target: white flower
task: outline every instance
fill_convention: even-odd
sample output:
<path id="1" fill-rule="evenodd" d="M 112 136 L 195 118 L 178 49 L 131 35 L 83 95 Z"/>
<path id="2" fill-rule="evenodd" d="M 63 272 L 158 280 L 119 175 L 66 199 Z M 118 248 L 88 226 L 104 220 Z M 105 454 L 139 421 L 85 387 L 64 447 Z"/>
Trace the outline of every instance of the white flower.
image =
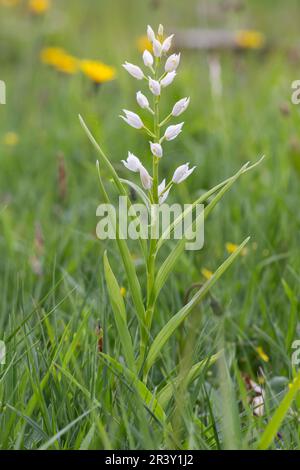
<path id="1" fill-rule="evenodd" d="M 135 78 L 139 80 L 141 80 L 144 78 L 144 74 L 140 67 L 137 66 L 133 64 L 126 62 L 123 65 L 123 66 L 128 73 Z"/>
<path id="2" fill-rule="evenodd" d="M 179 64 L 180 60 L 180 53 L 178 54 L 172 54 L 167 60 L 165 66 L 165 71 L 168 72 L 172 72 L 176 70 Z"/>
<path id="3" fill-rule="evenodd" d="M 155 38 L 154 37 L 153 44 L 153 48 L 154 56 L 157 57 L 161 57 L 162 53 L 162 46 L 160 42 L 161 41 L 159 41 Z"/>
<path id="4" fill-rule="evenodd" d="M 136 98 L 137 102 L 142 109 L 149 109 L 149 102 L 146 96 L 140 91 L 139 90 L 136 94 Z"/>
<path id="5" fill-rule="evenodd" d="M 150 146 L 152 154 L 157 157 L 160 158 L 163 156 L 163 151 L 162 146 L 158 143 L 156 143 L 150 142 Z"/>
<path id="6" fill-rule="evenodd" d="M 160 82 L 162 87 L 166 87 L 172 83 L 176 75 L 176 73 L 174 70 L 173 72 L 169 72 Z"/>
<path id="7" fill-rule="evenodd" d="M 140 178 L 144 189 L 148 190 L 151 189 L 152 185 L 152 179 L 147 170 L 141 165 L 139 169 L 140 174 Z"/>
<path id="8" fill-rule="evenodd" d="M 122 162 L 126 168 L 130 170 L 130 171 L 137 172 L 141 169 L 140 168 L 142 165 L 140 161 L 135 155 L 130 152 L 128 152 L 128 157 L 126 161 L 124 160 L 122 160 Z"/>
<path id="9" fill-rule="evenodd" d="M 263 395 L 259 395 L 259 396 L 254 397 L 252 403 L 253 411 L 254 415 L 259 416 L 261 416 L 260 417 L 264 415 L 264 397 Z"/>
<path id="10" fill-rule="evenodd" d="M 187 108 L 189 106 L 190 98 L 184 98 L 180 100 L 174 105 L 174 106 L 171 114 L 175 117 L 176 117 L 182 114 Z"/>
<path id="11" fill-rule="evenodd" d="M 155 38 L 155 34 L 151 26 L 149 24 L 147 27 L 147 35 L 150 42 L 152 43 Z"/>
<path id="12" fill-rule="evenodd" d="M 160 84 L 157 80 L 153 80 L 150 76 L 149 79 L 149 86 L 150 90 L 155 96 L 159 96 L 161 92 L 161 88 Z"/>
<path id="13" fill-rule="evenodd" d="M 158 187 L 159 204 L 163 204 L 167 198 L 169 194 L 171 188 L 164 192 L 166 185 L 166 180 L 164 179 Z M 161 193 L 165 192 L 164 193 L 164 194 Z"/>
<path id="14" fill-rule="evenodd" d="M 167 37 L 164 41 L 162 45 L 162 53 L 167 53 L 171 47 L 172 43 L 172 40 L 174 36 L 174 34 L 170 35 L 172 36 Z"/>
<path id="15" fill-rule="evenodd" d="M 189 163 L 186 163 L 186 164 L 179 166 L 175 171 L 172 179 L 173 183 L 179 184 L 180 183 L 187 179 L 190 174 L 194 171 L 196 167 L 189 169 Z"/>
<path id="16" fill-rule="evenodd" d="M 140 129 L 144 127 L 144 125 L 140 117 L 135 113 L 124 109 L 123 111 L 125 115 L 125 116 L 120 115 L 121 118 L 127 123 L 131 126 L 137 129 Z"/>
<path id="17" fill-rule="evenodd" d="M 154 60 L 152 54 L 147 50 L 145 50 L 143 54 L 143 59 L 145 66 L 150 67 L 152 67 Z"/>
<path id="18" fill-rule="evenodd" d="M 158 30 L 158 34 L 159 36 L 163 36 L 164 32 L 164 28 L 162 24 L 159 24 Z"/>
<path id="19" fill-rule="evenodd" d="M 179 123 L 181 124 L 173 125 L 169 126 L 166 130 L 164 136 L 164 138 L 168 141 L 170 141 L 174 139 L 181 133 L 184 123 Z"/>

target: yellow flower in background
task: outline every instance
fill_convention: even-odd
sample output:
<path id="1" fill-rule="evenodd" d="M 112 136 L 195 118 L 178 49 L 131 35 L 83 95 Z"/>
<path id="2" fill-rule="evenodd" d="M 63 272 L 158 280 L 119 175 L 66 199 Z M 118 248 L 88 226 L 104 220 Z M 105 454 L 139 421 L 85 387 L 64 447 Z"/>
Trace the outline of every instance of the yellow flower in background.
<path id="1" fill-rule="evenodd" d="M 40 55 L 41 61 L 45 64 L 53 66 L 57 70 L 63 73 L 68 74 L 73 74 L 77 72 L 79 63 L 78 59 L 67 53 L 64 49 L 55 47 L 47 47 L 42 50 Z"/>
<path id="2" fill-rule="evenodd" d="M 236 42 L 239 47 L 251 49 L 259 49 L 263 47 L 265 43 L 265 36 L 261 33 L 257 31 L 251 30 L 242 30 L 237 32 L 236 38 Z"/>
<path id="3" fill-rule="evenodd" d="M 147 35 L 143 36 L 140 36 L 137 40 L 137 45 L 138 49 L 140 52 L 144 52 L 144 50 L 148 50 L 148 51 L 152 52 L 152 45 L 150 41 L 147 36 Z"/>
<path id="4" fill-rule="evenodd" d="M 258 346 L 256 349 L 256 351 L 261 359 L 265 362 L 269 362 L 269 356 L 266 354 L 261 346 Z"/>
<path id="5" fill-rule="evenodd" d="M 19 4 L 20 2 L 20 0 L 0 0 L 0 6 L 11 7 L 13 7 Z"/>
<path id="6" fill-rule="evenodd" d="M 88 60 L 82 60 L 80 63 L 80 67 L 83 73 L 95 83 L 103 83 L 115 79 L 116 75 L 116 69 L 103 63 L 98 61 Z"/>
<path id="7" fill-rule="evenodd" d="M 202 275 L 208 280 L 212 277 L 213 274 L 214 273 L 206 268 L 203 268 L 201 271 Z"/>
<path id="8" fill-rule="evenodd" d="M 28 4 L 28 8 L 30 12 L 37 15 L 44 14 L 50 7 L 50 0 L 29 0 Z"/>
<path id="9" fill-rule="evenodd" d="M 121 287 L 120 289 L 120 293 L 122 297 L 125 297 L 126 295 L 126 288 L 125 287 Z"/>
<path id="10" fill-rule="evenodd" d="M 58 59 L 54 65 L 57 71 L 67 74 L 71 75 L 76 73 L 78 70 L 78 59 L 70 55 L 65 53 L 65 54 L 61 55 Z"/>
<path id="11" fill-rule="evenodd" d="M 226 246 L 226 249 L 229 254 L 233 254 L 239 247 L 239 245 L 229 242 L 227 242 L 225 246 Z M 248 251 L 246 247 L 242 249 L 241 254 L 243 256 L 245 256 L 246 255 Z"/>
<path id="12" fill-rule="evenodd" d="M 40 56 L 42 62 L 48 65 L 55 65 L 62 55 L 65 55 L 66 53 L 63 48 L 53 47 L 47 47 L 43 49 L 42 50 Z"/>
<path id="13" fill-rule="evenodd" d="M 8 146 L 12 147 L 18 144 L 19 140 L 19 138 L 18 134 L 12 131 L 8 132 L 4 135 L 3 142 L 6 146 Z"/>

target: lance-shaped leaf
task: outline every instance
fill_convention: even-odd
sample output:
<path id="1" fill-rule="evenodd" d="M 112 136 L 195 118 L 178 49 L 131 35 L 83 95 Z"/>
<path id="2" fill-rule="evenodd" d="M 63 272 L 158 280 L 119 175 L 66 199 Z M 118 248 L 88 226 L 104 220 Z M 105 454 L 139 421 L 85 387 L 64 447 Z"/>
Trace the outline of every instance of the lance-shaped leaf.
<path id="1" fill-rule="evenodd" d="M 162 425 L 166 424 L 167 419 L 164 411 L 158 401 L 142 381 L 140 381 L 136 375 L 126 367 L 105 353 L 101 353 L 101 356 L 106 364 L 110 367 L 114 374 L 118 376 L 128 387 L 130 389 L 134 389 L 142 401 L 146 409 L 156 418 L 158 422 Z"/>
<path id="2" fill-rule="evenodd" d="M 121 195 L 127 196 L 127 193 L 118 176 L 113 166 L 93 136 L 86 124 L 81 115 L 79 115 L 79 120 L 81 125 L 90 141 L 93 145 L 99 154 L 101 158 L 101 161 L 105 167 L 108 173 L 115 183 Z"/>
<path id="3" fill-rule="evenodd" d="M 119 237 L 119 232 L 118 221 L 116 221 L 116 240 L 121 256 L 126 273 L 131 295 L 133 300 L 134 305 L 139 319 L 140 324 L 141 334 L 146 334 L 144 333 L 145 325 L 145 310 L 142 297 L 141 287 L 139 283 L 134 264 L 127 244 L 125 240 Z M 99 184 L 101 193 L 106 203 L 110 205 L 110 200 L 103 183 L 100 171 L 99 163 L 97 167 L 99 179 Z"/>
<path id="4" fill-rule="evenodd" d="M 220 356 L 220 352 L 217 353 L 204 359 L 193 365 L 189 371 L 185 376 L 179 375 L 175 378 L 170 380 L 157 394 L 157 399 L 162 407 L 165 408 L 171 399 L 176 390 L 182 381 L 185 380 L 186 388 L 195 380 L 199 377 L 204 370 L 213 365 L 217 361 Z"/>
<path id="5" fill-rule="evenodd" d="M 214 273 L 210 279 L 206 281 L 196 294 L 192 298 L 178 313 L 174 315 L 162 329 L 155 338 L 151 346 L 146 359 L 144 369 L 144 375 L 146 376 L 152 366 L 157 359 L 163 347 L 176 330 L 188 316 L 192 310 L 204 297 L 211 288 L 221 276 L 229 267 L 244 247 L 251 237 L 247 237 L 234 253 L 232 253 Z"/>
<path id="6" fill-rule="evenodd" d="M 116 324 L 122 346 L 124 356 L 126 360 L 128 366 L 132 371 L 136 371 L 135 365 L 134 350 L 130 333 L 128 327 L 126 315 L 125 305 L 122 296 L 120 292 L 120 288 L 112 270 L 107 257 L 107 253 L 105 251 L 104 256 L 104 269 L 107 286 L 110 300 L 113 311 Z"/>
<path id="7" fill-rule="evenodd" d="M 156 298 L 164 285 L 170 274 L 174 269 L 175 264 L 180 258 L 185 249 L 185 247 L 187 240 L 185 236 L 182 239 L 178 241 L 176 247 L 171 252 L 162 265 L 159 270 L 155 281 L 154 292 Z M 248 165 L 248 162 L 234 175 L 205 208 L 204 213 L 197 216 L 193 224 L 196 228 L 203 219 L 204 214 L 204 220 L 217 204 L 224 195 L 232 186 L 242 173 L 244 172 Z M 186 210 L 186 214 L 192 210 L 192 207 L 190 207 Z M 184 214 L 181 216 L 184 217 Z"/>
<path id="8" fill-rule="evenodd" d="M 192 204 L 174 220 L 162 235 L 158 241 L 157 246 L 157 251 L 162 247 L 165 242 L 169 237 L 169 235 L 173 233 L 177 225 L 181 223 L 184 219 L 196 206 L 196 205 L 204 203 L 206 201 L 218 191 L 228 184 L 230 181 L 235 180 L 237 176 L 245 173 L 251 170 L 260 164 L 263 160 L 265 156 L 262 156 L 259 161 L 249 166 L 248 162 L 234 175 L 228 178 L 211 189 L 203 194 Z"/>

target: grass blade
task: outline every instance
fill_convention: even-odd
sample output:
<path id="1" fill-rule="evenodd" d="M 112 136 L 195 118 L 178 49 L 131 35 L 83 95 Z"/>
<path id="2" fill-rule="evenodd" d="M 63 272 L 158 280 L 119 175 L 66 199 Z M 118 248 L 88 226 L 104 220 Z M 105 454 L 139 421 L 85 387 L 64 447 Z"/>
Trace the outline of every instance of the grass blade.
<path id="1" fill-rule="evenodd" d="M 132 371 L 136 371 L 134 355 L 134 350 L 130 334 L 127 323 L 126 313 L 124 301 L 120 292 L 120 288 L 117 281 L 111 268 L 107 257 L 107 253 L 105 251 L 104 258 L 104 267 L 105 277 L 107 285 L 109 295 L 119 336 L 122 346 L 124 356 L 126 360 L 128 366 Z"/>
<path id="2" fill-rule="evenodd" d="M 193 381 L 197 379 L 204 370 L 209 367 L 216 363 L 216 362 L 220 356 L 220 351 L 210 357 L 208 357 L 200 361 L 193 366 L 188 373 L 186 378 L 183 379 L 186 381 L 186 387 L 188 387 Z M 180 384 L 182 377 L 178 376 L 174 379 L 170 379 L 170 381 L 158 392 L 157 399 L 163 408 L 167 405 L 176 389 Z"/>
<path id="3" fill-rule="evenodd" d="M 229 267 L 242 250 L 251 237 L 247 237 L 242 243 L 235 252 L 231 254 L 215 272 L 212 276 L 180 311 L 171 318 L 158 334 L 151 345 L 145 364 L 145 373 L 146 375 L 158 357 L 162 349 L 165 344 L 181 323 L 185 320 L 192 310 L 203 298 L 215 283 Z"/>
<path id="4" fill-rule="evenodd" d="M 296 377 L 289 390 L 281 402 L 279 406 L 272 417 L 265 430 L 262 436 L 258 446 L 259 450 L 266 450 L 269 448 L 277 434 L 282 423 L 297 393 L 300 389 L 300 372 Z"/>
<path id="5" fill-rule="evenodd" d="M 181 240 L 179 240 L 174 250 L 171 251 L 171 252 L 162 265 L 157 274 L 154 291 L 156 298 L 164 285 L 170 274 L 173 270 L 176 263 L 179 259 L 185 249 L 186 239 L 184 236 Z M 214 198 L 207 206 L 204 210 L 204 220 L 214 208 L 227 191 L 229 190 L 242 173 L 247 169 L 248 163 L 247 163 L 230 179 Z M 200 214 L 194 222 L 195 227 L 202 220 L 203 214 Z M 190 206 L 185 212 L 189 212 L 193 209 Z M 183 212 L 182 217 L 185 216 Z"/>
<path id="6" fill-rule="evenodd" d="M 123 365 L 105 353 L 101 353 L 101 357 L 102 357 L 104 361 L 119 378 L 123 381 L 125 380 L 126 385 L 130 388 L 133 387 L 141 399 L 144 405 L 154 416 L 162 425 L 166 422 L 166 416 L 164 411 L 158 401 L 142 381 L 139 380 L 136 375 Z"/>

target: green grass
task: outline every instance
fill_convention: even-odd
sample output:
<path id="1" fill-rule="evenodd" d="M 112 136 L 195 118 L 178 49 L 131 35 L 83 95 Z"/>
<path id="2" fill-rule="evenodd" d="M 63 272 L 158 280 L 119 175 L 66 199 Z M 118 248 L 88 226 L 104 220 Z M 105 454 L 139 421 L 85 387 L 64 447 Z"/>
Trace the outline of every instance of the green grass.
<path id="1" fill-rule="evenodd" d="M 292 342 L 300 336 L 299 307 L 300 256 L 299 251 L 300 107 L 290 105 L 291 82 L 299 77 L 299 62 L 297 58 L 299 5 L 293 0 L 284 2 L 246 1 L 244 11 L 226 13 L 221 17 L 195 16 L 195 2 L 165 1 L 156 11 L 147 0 L 70 2 L 58 0 L 44 18 L 31 18 L 22 9 L 0 7 L 0 77 L 7 83 L 7 104 L 0 107 L 0 336 L 7 344 L 7 364 L 0 367 L 0 449 L 141 449 L 178 448 L 182 449 L 257 448 L 298 449 L 300 442 L 298 381 L 289 389 L 298 372 L 291 365 Z M 211 98 L 207 54 L 184 51 L 179 75 L 162 104 L 166 113 L 177 98 L 191 95 L 191 106 L 184 116 L 185 128 L 179 139 L 169 144 L 161 164 L 163 173 L 170 175 L 183 160 L 198 166 L 192 177 L 173 192 L 170 201 L 192 202 L 204 192 L 237 172 L 242 165 L 266 155 L 263 163 L 237 180 L 206 221 L 204 250 L 183 253 L 161 292 L 153 329 L 153 339 L 184 304 L 184 295 L 192 284 L 205 282 L 201 268 L 215 271 L 228 255 L 225 246 L 228 241 L 239 244 L 250 235 L 246 256 L 240 256 L 210 291 L 219 304 L 217 314 L 206 297 L 164 346 L 149 374 L 147 385 L 137 381 L 123 363 L 125 338 L 121 343 L 110 302 L 108 273 L 104 277 L 103 258 L 105 251 L 118 284 L 126 288 L 125 306 L 135 354 L 138 347 L 137 318 L 115 243 L 96 240 L 96 208 L 100 201 L 95 163 L 98 156 L 77 121 L 80 112 L 123 179 L 129 177 L 120 162 L 130 150 L 140 156 L 148 149 L 147 142 L 118 118 L 121 108 L 133 109 L 136 85 L 120 67 L 123 60 L 139 61 L 135 41 L 149 23 L 156 25 L 161 21 L 170 32 L 188 26 L 251 28 L 265 32 L 269 47 L 265 52 L 220 53 L 224 92 L 218 103 Z M 50 45 L 62 46 L 76 56 L 100 59 L 118 68 L 117 81 L 103 85 L 97 94 L 84 76 L 64 77 L 39 62 L 40 48 Z M 247 373 L 256 381 L 260 369 L 265 375 L 266 408 L 264 417 L 253 416 L 242 376 Z M 61 154 L 64 158 L 67 178 L 66 199 L 60 197 L 58 169 Z M 131 244 L 139 281 L 145 287 L 144 269 L 138 244 Z M 104 356 L 98 355 L 96 328 L 99 320 L 104 331 Z M 2 141 L 9 130 L 18 133 L 19 143 L 11 148 Z M 270 358 L 264 363 L 255 350 L 260 345 Z M 279 110 L 287 104 L 288 115 Z M 162 248 L 165 257 L 171 248 Z M 109 175 L 102 169 L 104 180 Z"/>

